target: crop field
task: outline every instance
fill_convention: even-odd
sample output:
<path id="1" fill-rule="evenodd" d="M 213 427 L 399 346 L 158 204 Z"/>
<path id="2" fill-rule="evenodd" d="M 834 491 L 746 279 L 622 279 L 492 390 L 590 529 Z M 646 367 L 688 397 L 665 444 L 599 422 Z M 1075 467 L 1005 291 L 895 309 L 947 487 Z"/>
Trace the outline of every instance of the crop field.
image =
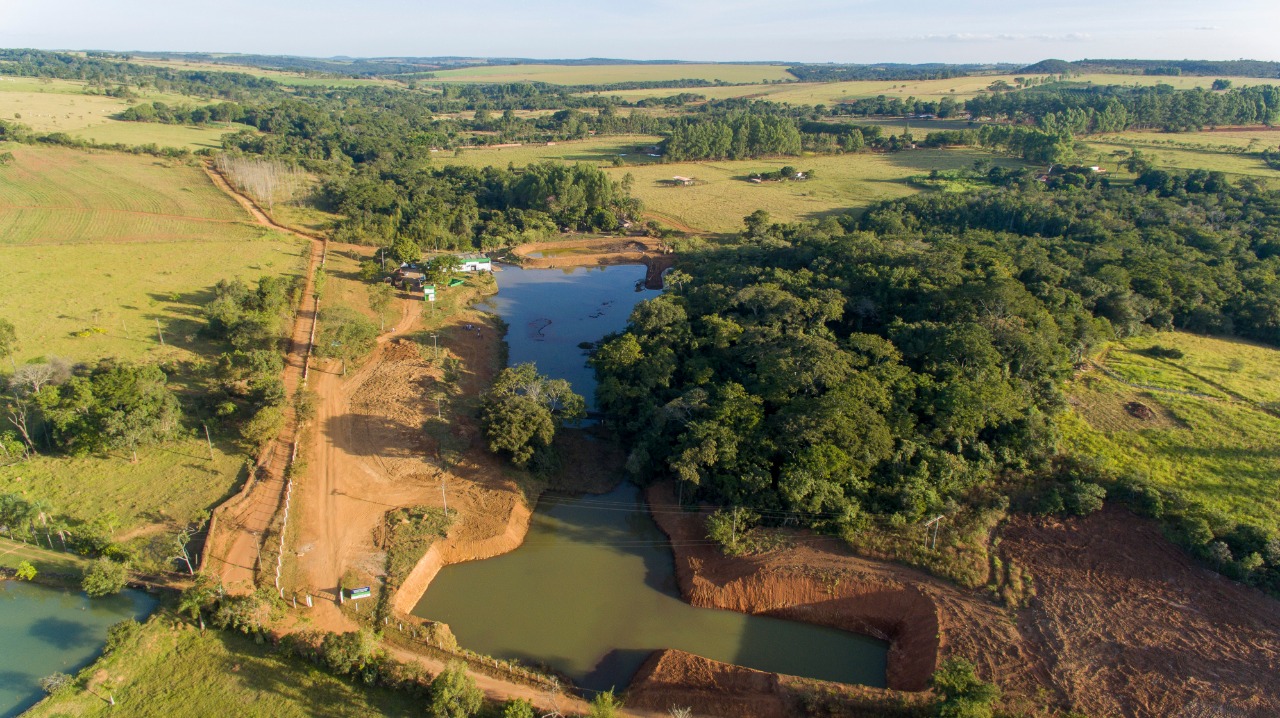
<path id="1" fill-rule="evenodd" d="M 138 718 L 168 718 L 172 716 L 225 716 L 299 718 L 318 716 L 329 718 L 422 714 L 423 699 L 338 678 L 299 658 L 289 657 L 271 645 L 261 645 L 242 635 L 216 630 L 198 631 L 162 610 L 127 642 L 87 669 L 89 686 L 79 685 L 39 704 L 23 715 L 37 718 L 59 716 L 107 716 L 124 714 Z M 104 689 L 115 697 L 114 707 L 102 698 Z"/>
<path id="2" fill-rule="evenodd" d="M 1162 334 L 1137 340 L 1111 350 L 1104 364 L 1126 381 L 1164 387 L 1175 391 L 1156 391 L 1133 387 L 1095 371 L 1075 380 L 1068 390 L 1074 412 L 1066 417 L 1063 428 L 1064 443 L 1070 449 L 1098 459 L 1120 471 L 1136 474 L 1163 488 L 1175 490 L 1231 517 L 1248 519 L 1274 531 L 1280 529 L 1280 451 L 1276 451 L 1276 436 L 1280 436 L 1280 418 L 1230 396 L 1238 395 L 1266 403 L 1280 394 L 1280 351 L 1245 343 L 1180 334 Z M 1151 360 L 1133 351 L 1155 343 L 1184 350 L 1184 359 Z M 1147 418 L 1138 418 L 1124 407 L 1134 401 L 1152 409 Z M 1204 398 L 1175 393 L 1190 390 L 1224 398 Z"/>
<path id="3" fill-rule="evenodd" d="M 714 64 L 678 63 L 671 64 L 569 65 L 531 64 L 469 67 L 449 70 L 434 71 L 432 82 L 510 82 L 533 81 L 564 85 L 599 84 L 635 81 L 656 81 L 686 79 L 740 83 L 794 79 L 785 66 L 761 64 Z"/>

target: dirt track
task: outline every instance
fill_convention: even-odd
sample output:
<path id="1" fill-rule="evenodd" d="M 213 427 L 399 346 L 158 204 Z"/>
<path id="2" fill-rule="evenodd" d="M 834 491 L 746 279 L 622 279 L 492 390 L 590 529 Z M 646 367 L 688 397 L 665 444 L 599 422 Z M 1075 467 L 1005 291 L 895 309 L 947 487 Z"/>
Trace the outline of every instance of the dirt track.
<path id="1" fill-rule="evenodd" d="M 1033 572 L 1039 596 L 1018 617 L 1018 631 L 1034 646 L 1049 670 L 1052 690 L 1087 715 L 1161 716 L 1280 716 L 1280 602 L 1199 566 L 1162 536 L 1155 524 L 1115 507 L 1083 519 L 1053 520 L 1015 519 L 1004 533 L 1003 551 Z"/>
<path id="2" fill-rule="evenodd" d="M 200 567 L 218 573 L 230 591 L 249 591 L 253 586 L 263 539 L 281 503 L 285 485 L 284 477 L 297 429 L 291 406 L 287 406 L 285 426 L 259 458 L 252 475 L 243 490 L 215 510 Z M 287 396 L 291 396 L 303 380 L 318 308 L 313 286 L 315 271 L 323 262 L 328 243 L 276 224 L 249 199 L 234 190 L 220 174 L 206 167 L 206 173 L 217 187 L 232 197 L 261 225 L 289 233 L 308 241 L 311 249 L 303 292 L 302 305 L 296 315 L 286 356 L 284 381 Z"/>

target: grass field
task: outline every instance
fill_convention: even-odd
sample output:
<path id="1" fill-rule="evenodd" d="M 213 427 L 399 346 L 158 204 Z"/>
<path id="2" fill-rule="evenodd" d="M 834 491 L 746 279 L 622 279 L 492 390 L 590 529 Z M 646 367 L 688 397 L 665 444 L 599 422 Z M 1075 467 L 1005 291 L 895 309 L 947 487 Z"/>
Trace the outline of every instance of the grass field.
<path id="1" fill-rule="evenodd" d="M 0 315 L 14 323 L 19 341 L 16 362 L 52 355 L 82 363 L 112 356 L 135 360 L 183 362 L 207 357 L 214 348 L 198 335 L 200 309 L 217 281 L 239 276 L 250 282 L 261 276 L 299 271 L 305 247 L 294 238 L 257 227 L 235 202 L 218 191 L 199 168 L 125 154 L 6 145 L 16 162 L 0 170 Z M 124 456 L 44 457 L 0 469 L 0 492 L 14 491 L 50 501 L 58 514 L 87 520 L 107 512 L 116 515 L 122 535 L 139 526 L 172 519 L 184 522 L 222 497 L 238 478 L 245 458 L 229 444 L 215 442 L 212 461 L 202 438 L 193 437 L 140 451 L 137 465 Z"/>
<path id="2" fill-rule="evenodd" d="M 901 98 L 938 99 L 947 95 L 959 100 L 977 95 L 998 79 L 1013 84 L 1015 75 L 982 75 L 935 80 L 893 81 L 864 80 L 826 83 L 793 83 L 777 85 L 763 84 L 731 87 L 685 88 L 671 88 L 591 93 L 618 97 L 633 101 L 649 97 L 666 97 L 686 92 L 704 95 L 710 99 L 745 97 L 802 105 L 832 104 L 855 99 L 882 95 Z M 1072 78 L 1073 82 L 1087 82 L 1100 85 L 1141 85 L 1170 84 L 1180 89 L 1211 86 L 1214 77 L 1162 77 L 1131 75 L 1090 74 Z M 1234 78 L 1233 82 L 1237 87 L 1258 84 L 1280 84 L 1276 79 Z"/>
<path id="3" fill-rule="evenodd" d="M 460 164 L 475 166 L 520 166 L 549 159 L 601 164 L 616 181 L 631 173 L 635 181 L 631 194 L 643 200 L 647 211 L 696 229 L 714 232 L 738 231 L 744 217 L 759 208 L 768 211 L 777 222 L 810 219 L 863 207 L 876 201 L 910 195 L 918 191 L 906 183 L 907 178 L 937 170 L 969 168 L 976 159 L 985 158 L 1004 166 L 1019 166 L 1020 161 L 971 150 L 919 150 L 889 154 L 865 153 L 752 160 L 662 164 L 635 149 L 661 139 L 648 136 L 614 136 L 575 142 L 494 149 L 471 149 L 433 155 L 433 165 Z M 805 182 L 753 184 L 746 179 L 752 172 L 773 171 L 786 165 L 815 172 L 815 178 Z M 670 187 L 661 182 L 677 175 L 696 178 L 698 184 L 688 187 Z M 623 154 L 628 166 L 611 167 L 612 159 Z"/>
<path id="4" fill-rule="evenodd" d="M 200 632 L 163 611 L 147 621 L 137 635 L 81 672 L 85 680 L 59 696 L 45 700 L 23 715 L 36 718 L 128 715 L 135 718 L 169 718 L 176 716 L 302 717 L 316 716 L 335 718 L 423 714 L 422 699 L 339 679 L 298 658 L 286 657 L 270 645 L 260 645 L 243 636 L 214 630 Z M 113 695 L 115 707 L 99 695 Z"/>
<path id="5" fill-rule="evenodd" d="M 98 144 L 123 144 L 133 146 L 153 144 L 163 147 L 197 150 L 205 148 L 220 149 L 222 135 L 247 129 L 244 125 L 229 124 L 223 125 L 193 126 L 108 120 L 106 123 L 72 131 L 67 134 Z"/>
<path id="6" fill-rule="evenodd" d="M 182 71 L 200 71 L 233 72 L 268 78 L 285 85 L 304 87 L 346 87 L 397 84 L 392 81 L 376 78 L 366 78 L 312 77 L 300 74 L 250 66 L 208 62 L 143 58 L 135 58 L 130 61 L 139 64 L 160 66 Z"/>
<path id="7" fill-rule="evenodd" d="M 1172 332 L 1131 339 L 1110 349 L 1105 358 L 1106 366 L 1128 381 L 1171 389 L 1192 391 L 1222 398 L 1235 398 L 1261 404 L 1280 403 L 1280 352 L 1273 348 L 1244 341 L 1223 339 L 1178 332 Z M 1144 352 L 1156 346 L 1180 350 L 1184 356 L 1177 359 L 1156 358 Z"/>
<path id="8" fill-rule="evenodd" d="M 992 159 L 998 165 L 1019 165 L 1017 161 L 969 150 L 918 150 L 898 153 L 864 153 L 754 160 L 660 164 L 607 170 L 617 180 L 629 172 L 636 178 L 632 193 L 644 202 L 646 209 L 695 228 L 715 232 L 740 231 L 743 217 L 758 209 L 767 210 L 775 221 L 809 220 L 864 207 L 876 201 L 898 198 L 918 192 L 906 182 L 908 177 L 938 170 L 969 168 L 978 158 Z M 753 172 L 775 171 L 788 164 L 806 172 L 812 170 L 813 178 L 807 181 L 754 184 L 746 179 Z M 673 187 L 660 183 L 676 175 L 695 178 L 697 184 L 687 187 Z"/>
<path id="9" fill-rule="evenodd" d="M 1075 380 L 1068 390 L 1074 409 L 1062 426 L 1066 448 L 1097 458 L 1116 469 L 1143 477 L 1158 487 L 1179 491 L 1230 517 L 1248 519 L 1273 531 L 1280 530 L 1280 455 L 1275 438 L 1280 435 L 1280 419 L 1243 402 L 1136 389 L 1095 371 Z M 1105 365 L 1129 381 L 1222 396 L 1237 394 L 1261 402 L 1280 395 L 1280 351 L 1241 342 L 1173 333 L 1135 340 L 1110 351 Z M 1185 358 L 1161 363 L 1133 352 L 1154 343 L 1183 349 Z M 1128 402 L 1140 402 L 1153 410 L 1152 418 L 1138 420 L 1123 408 Z M 1232 372 L 1230 359 L 1239 358 L 1245 366 Z"/>
<path id="10" fill-rule="evenodd" d="M 1125 157 L 1135 148 L 1155 167 L 1168 170 L 1184 170 L 1201 169 L 1220 172 L 1237 177 L 1249 176 L 1269 180 L 1280 180 L 1280 173 L 1268 167 L 1260 157 L 1205 147 L 1201 149 L 1173 146 L 1159 142 L 1158 138 L 1171 138 L 1170 134 L 1140 133 L 1145 136 L 1137 141 L 1122 139 L 1092 139 L 1085 141 L 1090 150 L 1082 159 L 1106 167 L 1112 174 L 1118 171 L 1116 153 L 1123 152 Z"/>
<path id="11" fill-rule="evenodd" d="M 572 65 L 530 64 L 469 67 L 449 70 L 435 71 L 433 81 L 464 82 L 510 82 L 533 81 L 564 85 L 599 84 L 639 81 L 657 81 L 687 79 L 739 83 L 794 79 L 785 66 L 754 64 L 708 64 L 683 63 L 677 64 Z"/>
<path id="12" fill-rule="evenodd" d="M 120 99 L 100 95 L 86 94 L 87 86 L 84 82 L 61 80 L 39 80 L 32 78 L 0 77 L 0 119 L 9 120 L 23 124 L 38 132 L 64 132 L 72 136 L 105 144 L 142 145 L 152 143 L 164 147 L 174 147 L 195 150 L 207 147 L 219 148 L 222 134 L 246 128 L 238 125 L 197 127 L 119 121 L 111 118 L 129 107 L 130 103 Z M 177 105 L 193 105 L 206 104 L 207 100 L 166 93 L 142 93 L 144 101 L 160 101 Z"/>
<path id="13" fill-rule="evenodd" d="M 12 466 L 0 466 L 0 493 L 19 493 L 30 499 L 39 498 L 51 504 L 55 514 L 87 523 L 104 517 L 113 517 L 116 538 L 125 538 L 142 527 L 155 524 L 188 524 L 223 500 L 232 486 L 246 477 L 246 457 L 228 442 L 215 441 L 212 460 L 204 436 L 199 435 L 139 450 L 139 461 L 134 465 L 126 451 L 113 455 L 80 457 L 40 456 Z"/>

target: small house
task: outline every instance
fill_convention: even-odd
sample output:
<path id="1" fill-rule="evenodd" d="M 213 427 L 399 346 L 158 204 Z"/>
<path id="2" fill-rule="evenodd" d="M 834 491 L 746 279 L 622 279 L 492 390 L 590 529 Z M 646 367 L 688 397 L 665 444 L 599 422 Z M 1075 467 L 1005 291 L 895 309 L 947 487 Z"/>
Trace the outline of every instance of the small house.
<path id="1" fill-rule="evenodd" d="M 462 257 L 461 271 L 467 272 L 492 271 L 492 264 L 490 258 L 479 256 L 477 257 Z"/>
<path id="2" fill-rule="evenodd" d="M 692 186 L 695 182 L 694 178 L 681 176 L 673 176 L 670 181 L 670 183 L 676 186 Z"/>

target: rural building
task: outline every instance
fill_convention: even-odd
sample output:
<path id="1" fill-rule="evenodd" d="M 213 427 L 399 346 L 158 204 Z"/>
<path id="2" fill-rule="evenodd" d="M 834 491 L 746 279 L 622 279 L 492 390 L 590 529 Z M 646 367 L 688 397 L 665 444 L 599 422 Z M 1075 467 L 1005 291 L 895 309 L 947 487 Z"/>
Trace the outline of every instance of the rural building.
<path id="1" fill-rule="evenodd" d="M 402 264 L 400 268 L 392 275 L 389 281 L 395 287 L 405 290 L 410 290 L 420 288 L 425 280 L 425 274 L 417 265 L 411 264 Z"/>
<path id="2" fill-rule="evenodd" d="M 669 182 L 671 184 L 677 186 L 690 186 L 694 184 L 695 180 L 694 178 L 681 176 L 673 176 Z"/>
<path id="3" fill-rule="evenodd" d="M 490 258 L 482 257 L 462 257 L 461 271 L 469 272 L 488 271 L 492 271 L 492 264 Z"/>

